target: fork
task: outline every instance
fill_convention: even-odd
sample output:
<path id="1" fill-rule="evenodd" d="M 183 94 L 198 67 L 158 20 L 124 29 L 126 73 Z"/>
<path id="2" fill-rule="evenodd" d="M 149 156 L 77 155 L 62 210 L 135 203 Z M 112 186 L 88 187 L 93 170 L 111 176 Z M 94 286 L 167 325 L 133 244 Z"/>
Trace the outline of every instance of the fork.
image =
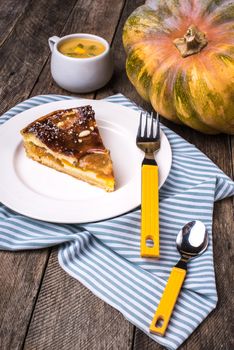
<path id="1" fill-rule="evenodd" d="M 137 146 L 146 153 L 142 163 L 141 178 L 142 187 L 141 192 L 141 250 L 140 252 L 142 257 L 159 257 L 159 202 L 158 179 L 158 167 L 154 157 L 154 152 L 158 151 L 160 147 L 160 138 L 159 115 L 156 115 L 156 122 L 152 111 L 150 116 L 148 112 L 141 112 L 140 117 L 140 121 L 136 141 Z M 145 125 L 143 128 L 143 119 L 145 119 Z"/>

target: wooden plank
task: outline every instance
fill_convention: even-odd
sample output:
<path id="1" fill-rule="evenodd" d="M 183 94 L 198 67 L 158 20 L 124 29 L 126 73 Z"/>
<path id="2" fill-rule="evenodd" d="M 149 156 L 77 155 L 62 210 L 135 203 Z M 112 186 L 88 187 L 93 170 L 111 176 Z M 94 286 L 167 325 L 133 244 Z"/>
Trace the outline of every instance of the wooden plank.
<path id="1" fill-rule="evenodd" d="M 36 298 L 41 279 L 43 275 L 48 256 L 48 250 L 42 250 L 35 252 L 17 252 L 13 253 L 0 251 L 0 256 L 1 263 L 0 272 L 0 350 L 14 350 L 21 349 L 28 324 Z"/>
<path id="2" fill-rule="evenodd" d="M 138 329 L 136 329 L 135 334 L 133 350 L 163 350 L 166 349 L 155 342 L 140 330 Z"/>
<path id="3" fill-rule="evenodd" d="M 231 158 L 232 168 L 232 172 L 231 176 L 233 180 L 234 176 L 234 136 L 230 136 L 229 139 L 230 148 Z"/>
<path id="4" fill-rule="evenodd" d="M 19 1 L 11 0 L 1 0 L 0 3 L 0 46 L 2 45 L 5 40 L 7 40 L 7 39 L 15 26 L 18 20 L 23 16 L 29 5 L 30 1 L 31 0 L 17 0 Z M 14 50 L 14 47 L 11 49 Z"/>
<path id="5" fill-rule="evenodd" d="M 120 347 L 127 350 L 131 348 L 133 328 L 121 315 L 121 314 L 97 298 L 78 282 L 66 274 L 60 267 L 57 262 L 57 252 L 54 251 L 49 261 L 39 297 L 28 332 L 25 342 L 24 349 L 68 349 L 112 349 Z M 114 14 L 112 8 L 106 4 L 105 0 L 97 1 L 90 1 L 88 6 L 86 1 L 79 1 L 72 11 L 70 18 L 62 32 L 65 33 L 82 31 L 93 32 L 105 37 L 111 43 L 124 1 L 116 1 Z M 48 85 L 47 93 L 67 93 L 55 85 L 51 83 L 51 77 L 49 73 L 49 65 L 47 64 L 31 95 L 43 93 Z M 79 21 L 75 21 L 74 18 L 79 18 L 79 14 L 84 12 L 86 15 L 81 16 Z M 103 18 L 105 18 L 105 25 L 103 25 Z"/>
<path id="6" fill-rule="evenodd" d="M 107 1 L 100 0 L 97 7 L 97 1 L 89 0 L 80 0 L 74 8 L 69 19 L 61 33 L 55 33 L 56 35 L 61 36 L 73 33 L 85 32 L 94 34 L 105 38 L 110 43 L 112 42 L 114 31 L 118 21 L 119 15 L 122 9 L 124 2 L 124 0 L 115 1 L 114 8 L 115 6 L 114 13 L 110 1 L 109 3 L 109 7 Z M 61 88 L 52 80 L 50 70 L 50 58 L 46 64 L 31 94 L 32 96 L 45 93 L 46 92 L 58 94 L 75 95 Z M 94 93 L 89 93 L 85 94 L 78 94 L 85 98 L 93 98 Z"/>
<path id="7" fill-rule="evenodd" d="M 47 1 L 43 0 L 39 1 L 32 1 L 27 11 L 19 20 L 15 26 L 9 38 L 4 43 L 0 49 L 0 73 L 1 77 L 0 90 L 0 103 L 1 107 L 0 114 L 7 110 L 19 102 L 27 98 L 39 75 L 49 55 L 49 49 L 47 41 L 50 36 L 56 33 L 60 33 L 71 11 L 77 0 L 72 0 L 67 2 L 56 0 Z"/>
<path id="8" fill-rule="evenodd" d="M 71 350 L 76 349 L 88 350 L 119 349 L 130 350 L 132 337 L 133 326 L 123 318 L 121 314 L 95 296 L 77 280 L 71 277 L 58 265 L 57 256 L 57 250 L 54 250 L 50 258 L 48 266 L 28 334 L 24 348 L 26 350 L 50 350 L 67 349 Z"/>
<path id="9" fill-rule="evenodd" d="M 127 78 L 125 67 L 126 55 L 123 47 L 122 40 L 122 32 L 124 24 L 128 17 L 134 10 L 145 2 L 144 0 L 137 0 L 135 1 L 127 0 L 121 18 L 115 37 L 112 47 L 112 51 L 113 53 L 115 66 L 114 67 L 114 75 L 110 82 L 103 88 L 97 92 L 97 98 L 100 99 L 113 94 L 120 93 L 120 92 L 134 101 L 138 104 L 144 106 L 149 109 L 150 107 L 146 102 L 145 104 L 140 96 L 139 96 L 134 88 Z"/>
<path id="10" fill-rule="evenodd" d="M 24 13 L 22 7 L 22 13 L 19 19 L 15 24 L 10 36 L 4 43 L 0 50 L 0 72 L 1 76 L 0 87 L 1 112 L 5 111 L 10 107 L 26 98 L 43 66 L 49 53 L 47 45 L 47 38 L 55 32 L 59 32 L 64 25 L 76 0 L 67 3 L 56 0 L 49 1 L 42 0 L 39 2 L 31 2 L 27 9 L 27 13 Z M 37 296 L 49 254 L 49 249 L 40 251 L 15 253 L 0 251 L 0 257 L 1 261 L 0 274 L 0 350 L 19 349 L 22 347 L 23 342 L 27 328 Z M 18 3 L 15 3 L 16 10 L 20 8 Z M 8 19 L 10 17 L 11 7 L 9 7 Z"/>

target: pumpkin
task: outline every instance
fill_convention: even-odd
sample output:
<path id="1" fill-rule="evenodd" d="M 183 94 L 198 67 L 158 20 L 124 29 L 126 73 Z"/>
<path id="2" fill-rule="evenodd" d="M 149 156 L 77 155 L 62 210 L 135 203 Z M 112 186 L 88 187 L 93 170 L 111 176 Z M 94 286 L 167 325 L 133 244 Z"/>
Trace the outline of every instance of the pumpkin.
<path id="1" fill-rule="evenodd" d="M 154 109 L 167 118 L 177 123 L 183 123 L 199 131 L 210 134 L 216 134 L 220 132 L 234 134 L 234 0 L 150 0 L 144 5 L 136 9 L 126 21 L 123 31 L 123 44 L 127 54 L 126 69 L 128 77 L 142 98 L 151 103 Z"/>

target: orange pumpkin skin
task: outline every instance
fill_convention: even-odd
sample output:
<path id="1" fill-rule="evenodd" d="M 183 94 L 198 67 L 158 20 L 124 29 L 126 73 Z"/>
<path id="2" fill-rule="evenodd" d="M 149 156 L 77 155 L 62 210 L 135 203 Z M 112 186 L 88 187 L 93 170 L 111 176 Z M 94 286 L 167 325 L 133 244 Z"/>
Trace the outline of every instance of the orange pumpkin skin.
<path id="1" fill-rule="evenodd" d="M 149 0 L 146 4 L 136 9 L 126 21 L 123 32 L 123 43 L 127 54 L 126 69 L 128 77 L 138 92 L 143 98 L 151 103 L 154 109 L 167 118 L 177 123 L 183 123 L 199 131 L 210 134 L 216 134 L 222 132 L 234 135 L 234 0 Z M 202 35 L 206 38 L 207 42 L 199 52 L 183 57 L 180 51 L 175 44 L 178 38 L 182 38 L 182 44 L 186 41 L 183 37 L 191 25 L 195 26 Z M 197 46 L 195 41 L 191 47 Z"/>

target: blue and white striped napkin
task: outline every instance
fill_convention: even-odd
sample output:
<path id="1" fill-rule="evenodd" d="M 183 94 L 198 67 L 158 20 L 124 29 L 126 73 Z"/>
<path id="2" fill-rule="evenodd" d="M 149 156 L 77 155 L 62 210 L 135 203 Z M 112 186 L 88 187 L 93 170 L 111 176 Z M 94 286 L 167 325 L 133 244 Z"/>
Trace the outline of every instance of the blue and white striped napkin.
<path id="1" fill-rule="evenodd" d="M 194 146 L 177 135 L 166 127 L 161 126 L 167 136 L 172 147 L 173 161 L 169 177 L 160 191 L 160 233 L 161 253 L 160 260 L 139 258 L 140 234 L 140 209 L 117 218 L 97 223 L 82 225 L 67 225 L 46 223 L 28 218 L 14 212 L 0 203 L 0 249 L 13 251 L 27 249 L 38 249 L 60 244 L 58 257 L 61 267 L 72 276 L 80 281 L 96 295 L 121 312 L 127 319 L 157 342 L 169 349 L 177 349 L 215 307 L 217 302 L 217 297 L 213 261 L 212 238 L 212 218 L 213 202 L 234 194 L 234 183 L 209 159 Z M 202 220 L 208 228 L 210 240 L 208 250 L 200 257 L 189 263 L 187 276 L 176 306 L 165 337 L 156 336 L 149 333 L 149 326 L 165 286 L 172 267 L 179 260 L 179 255 L 176 249 L 175 240 L 180 229 L 185 223 L 195 219 Z M 27 109 L 44 103 L 71 98 L 67 96 L 51 95 L 45 95 L 32 98 L 14 107 L 0 118 L 0 124 L 17 114 Z M 107 101 L 121 104 L 130 108 L 137 109 L 135 105 L 121 94 L 107 98 Z"/>

